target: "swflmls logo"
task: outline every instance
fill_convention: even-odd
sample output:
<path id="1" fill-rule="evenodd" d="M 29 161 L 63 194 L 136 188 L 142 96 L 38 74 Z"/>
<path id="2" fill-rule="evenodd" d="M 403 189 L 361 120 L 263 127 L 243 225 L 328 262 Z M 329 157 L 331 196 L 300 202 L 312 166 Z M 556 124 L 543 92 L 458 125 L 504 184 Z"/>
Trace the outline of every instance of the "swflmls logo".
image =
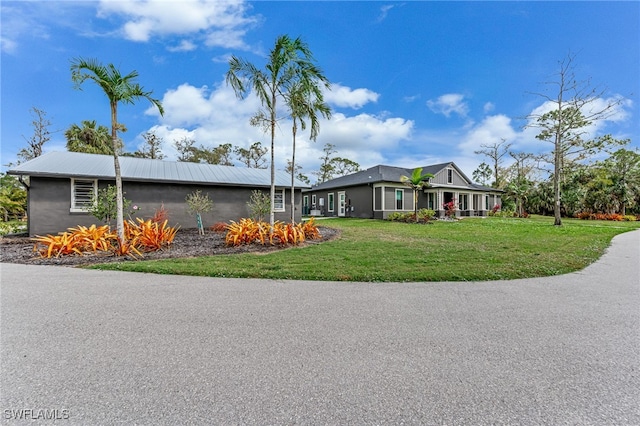
<path id="1" fill-rule="evenodd" d="M 4 409 L 4 418 L 7 420 L 60 420 L 69 419 L 70 414 L 68 409 Z"/>

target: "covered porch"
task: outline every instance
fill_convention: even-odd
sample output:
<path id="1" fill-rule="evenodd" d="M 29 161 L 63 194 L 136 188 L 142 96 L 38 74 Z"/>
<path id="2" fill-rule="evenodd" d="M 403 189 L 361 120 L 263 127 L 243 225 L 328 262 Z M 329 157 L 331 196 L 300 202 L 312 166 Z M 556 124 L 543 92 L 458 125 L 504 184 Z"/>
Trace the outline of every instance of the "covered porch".
<path id="1" fill-rule="evenodd" d="M 484 217 L 497 206 L 501 206 L 501 197 L 499 194 L 482 191 L 454 190 L 448 188 L 446 189 L 429 188 L 424 191 L 427 201 L 427 208 L 434 210 L 438 217 L 445 217 L 445 211 L 444 205 L 453 201 L 456 204 L 455 217 Z"/>

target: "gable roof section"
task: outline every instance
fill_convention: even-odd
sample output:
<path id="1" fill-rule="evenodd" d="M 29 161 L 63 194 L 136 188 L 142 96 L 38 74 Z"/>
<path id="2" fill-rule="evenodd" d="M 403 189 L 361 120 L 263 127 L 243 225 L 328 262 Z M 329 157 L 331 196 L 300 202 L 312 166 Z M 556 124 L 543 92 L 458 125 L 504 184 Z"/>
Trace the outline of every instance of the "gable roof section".
<path id="1" fill-rule="evenodd" d="M 270 187 L 270 170 L 240 167 L 157 160 L 121 156 L 119 158 L 123 180 L 130 181 L 158 182 L 196 184 L 214 184 L 231 186 L 264 187 Z M 8 174 L 47 177 L 55 177 L 111 179 L 115 178 L 113 156 L 70 152 L 51 152 L 7 170 Z M 289 187 L 291 183 L 291 177 L 289 173 L 282 171 L 276 171 L 275 185 L 279 187 Z M 296 180 L 296 188 L 309 188 L 306 183 Z"/>
<path id="2" fill-rule="evenodd" d="M 354 186 L 365 185 L 370 183 L 389 182 L 401 182 L 401 176 L 411 176 L 414 169 L 382 165 L 378 165 L 368 169 L 351 174 L 333 179 L 312 187 L 309 191 L 324 190 Z M 422 167 L 422 173 L 425 174 L 429 173 L 435 175 L 439 172 L 448 167 L 454 168 L 466 181 L 469 188 L 478 190 L 503 192 L 497 189 L 475 184 L 452 162 L 447 162 Z M 443 185 L 435 185 L 439 187 Z"/>

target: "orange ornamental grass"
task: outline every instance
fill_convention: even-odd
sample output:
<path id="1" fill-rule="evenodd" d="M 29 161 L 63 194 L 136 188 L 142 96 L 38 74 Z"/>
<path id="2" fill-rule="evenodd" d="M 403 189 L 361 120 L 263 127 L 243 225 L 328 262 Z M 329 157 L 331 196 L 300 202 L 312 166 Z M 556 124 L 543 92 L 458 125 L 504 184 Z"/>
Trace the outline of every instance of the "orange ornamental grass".
<path id="1" fill-rule="evenodd" d="M 243 218 L 239 222 L 231 221 L 227 228 L 227 233 L 225 239 L 227 245 L 237 246 L 245 244 L 259 243 L 265 245 L 267 242 L 272 245 L 286 245 L 291 244 L 296 245 L 308 239 L 317 239 L 321 237 L 319 232 L 312 219 L 304 224 L 287 224 L 278 221 L 271 227 L 269 223 L 261 221 L 255 221 L 251 219 Z"/>
<path id="2" fill-rule="evenodd" d="M 154 222 L 152 218 L 146 221 L 136 218 L 137 223 L 132 221 L 125 222 L 125 241 L 119 242 L 116 233 L 112 231 L 108 225 L 101 226 L 91 225 L 90 227 L 80 226 L 69 228 L 67 232 L 63 232 L 57 235 L 37 236 L 32 239 L 35 243 L 34 251 L 46 258 L 57 257 L 74 254 L 82 255 L 87 252 L 106 251 L 111 251 L 117 256 L 123 256 L 142 257 L 144 252 L 160 250 L 171 245 L 178 229 L 174 227 L 169 227 L 166 218 L 162 223 Z"/>

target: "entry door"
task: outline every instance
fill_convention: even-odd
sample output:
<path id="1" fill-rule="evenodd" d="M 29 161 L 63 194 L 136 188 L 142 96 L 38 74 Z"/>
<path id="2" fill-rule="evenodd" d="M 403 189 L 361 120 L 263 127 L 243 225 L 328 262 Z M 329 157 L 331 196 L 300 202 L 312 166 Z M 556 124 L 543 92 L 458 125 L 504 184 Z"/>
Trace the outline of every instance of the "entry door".
<path id="1" fill-rule="evenodd" d="M 338 215 L 339 217 L 343 217 L 345 216 L 346 206 L 346 196 L 344 191 L 340 192 L 338 192 Z"/>

